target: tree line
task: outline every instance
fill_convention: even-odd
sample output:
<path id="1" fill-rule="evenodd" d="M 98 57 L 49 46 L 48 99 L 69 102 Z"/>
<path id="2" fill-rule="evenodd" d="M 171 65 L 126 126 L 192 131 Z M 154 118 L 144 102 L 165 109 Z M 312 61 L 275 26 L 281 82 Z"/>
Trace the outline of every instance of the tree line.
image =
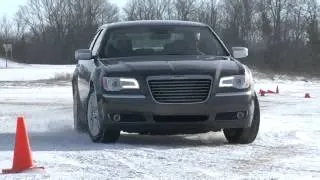
<path id="1" fill-rule="evenodd" d="M 319 11 L 320 6 L 318 0 L 198 0 L 128 0 L 127 4 L 121 9 L 107 0 L 28 0 L 26 5 L 21 6 L 13 19 L 3 17 L 0 21 L 0 43 L 9 42 L 13 43 L 14 49 L 14 59 L 27 63 L 66 64 L 75 63 L 73 59 L 74 50 L 80 48 L 87 48 L 98 26 L 107 23 L 128 20 L 151 20 L 156 19 L 183 20 L 198 21 L 208 24 L 218 33 L 229 48 L 233 46 L 245 46 L 249 48 L 249 56 L 245 61 L 251 66 L 276 72 L 294 72 L 301 73 L 305 72 L 318 75 L 316 70 L 320 68 L 320 46 Z M 3 49 L 0 49 L 0 55 L 4 55 Z"/>

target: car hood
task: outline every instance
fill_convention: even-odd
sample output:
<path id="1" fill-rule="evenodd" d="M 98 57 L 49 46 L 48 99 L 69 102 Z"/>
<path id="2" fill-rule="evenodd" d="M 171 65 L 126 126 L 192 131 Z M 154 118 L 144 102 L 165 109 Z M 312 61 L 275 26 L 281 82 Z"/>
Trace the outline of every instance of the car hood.
<path id="1" fill-rule="evenodd" d="M 141 76 L 164 75 L 172 75 L 195 74 L 209 74 L 213 75 L 220 74 L 226 75 L 239 74 L 243 68 L 238 61 L 230 60 L 226 60 L 222 58 L 204 57 L 163 57 L 162 55 L 161 59 L 154 57 L 144 58 L 146 57 L 136 57 L 128 59 L 127 58 L 123 59 L 103 60 L 104 67 L 109 75 L 116 76 L 123 76 L 130 75 Z"/>

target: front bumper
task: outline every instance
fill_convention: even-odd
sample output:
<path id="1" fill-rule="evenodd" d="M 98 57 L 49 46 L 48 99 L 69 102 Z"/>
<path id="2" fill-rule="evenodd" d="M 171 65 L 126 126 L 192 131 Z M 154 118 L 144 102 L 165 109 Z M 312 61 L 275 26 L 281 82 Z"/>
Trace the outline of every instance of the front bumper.
<path id="1" fill-rule="evenodd" d="M 253 116 L 254 104 L 254 91 L 246 91 L 248 92 L 232 93 L 222 93 L 212 94 L 206 102 L 190 104 L 162 104 L 155 102 L 151 95 L 146 96 L 142 95 L 112 95 L 104 94 L 99 101 L 99 106 L 104 116 L 106 126 L 129 132 L 143 132 L 166 133 L 196 133 L 219 130 L 225 128 L 242 128 L 249 127 Z M 242 112 L 246 115 L 241 118 L 237 117 L 237 112 Z M 116 119 L 116 115 L 120 115 L 120 119 Z"/>

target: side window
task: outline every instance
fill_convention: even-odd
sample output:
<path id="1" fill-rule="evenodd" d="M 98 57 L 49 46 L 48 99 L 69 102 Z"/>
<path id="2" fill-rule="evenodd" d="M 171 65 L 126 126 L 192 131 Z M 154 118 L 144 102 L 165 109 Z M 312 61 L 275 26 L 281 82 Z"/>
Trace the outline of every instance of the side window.
<path id="1" fill-rule="evenodd" d="M 91 42 L 90 46 L 89 47 L 90 50 L 92 50 L 97 39 L 97 38 L 100 34 L 102 30 L 98 30 L 100 31 L 97 31 L 92 41 Z"/>
<path id="2" fill-rule="evenodd" d="M 98 34 L 98 36 L 95 43 L 94 44 L 92 49 L 92 53 L 93 55 L 97 55 L 102 39 L 103 41 L 104 32 L 103 34 L 104 30 L 101 30 Z"/>

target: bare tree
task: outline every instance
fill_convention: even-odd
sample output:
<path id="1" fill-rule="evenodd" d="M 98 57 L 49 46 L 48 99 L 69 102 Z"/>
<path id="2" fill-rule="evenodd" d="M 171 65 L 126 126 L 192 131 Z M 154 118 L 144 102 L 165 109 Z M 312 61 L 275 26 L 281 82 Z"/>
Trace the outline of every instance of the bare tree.
<path id="1" fill-rule="evenodd" d="M 287 0 L 269 0 L 268 3 L 272 17 L 273 28 L 274 36 L 273 41 L 276 42 L 280 41 L 284 36 L 281 35 L 283 35 L 282 31 L 282 28 L 284 28 L 282 25 L 283 19 L 285 19 L 288 17 L 288 13 L 284 11 L 286 11 L 285 7 L 287 4 Z"/>
<path id="2" fill-rule="evenodd" d="M 172 1 L 173 0 L 132 0 L 127 3 L 125 9 L 124 7 L 124 11 L 126 15 L 126 19 L 129 20 L 154 20 L 159 19 L 157 20 L 164 19 L 169 19 L 171 16 L 171 11 L 170 5 Z"/>
<path id="3" fill-rule="evenodd" d="M 11 23 L 6 16 L 3 16 L 0 22 L 0 36 L 3 41 L 7 41 L 9 40 L 11 35 L 12 35 L 12 25 Z"/>
<path id="4" fill-rule="evenodd" d="M 13 20 L 14 26 L 13 25 L 14 30 L 13 31 L 15 35 L 16 39 L 16 40 L 20 40 L 25 37 L 26 31 L 26 25 L 24 21 L 23 20 L 23 14 L 22 14 L 19 12 L 17 12 Z"/>
<path id="5" fill-rule="evenodd" d="M 223 1 L 221 6 L 222 10 L 223 11 L 219 13 L 222 18 L 223 23 L 223 35 L 228 38 L 225 39 L 229 44 L 234 45 L 244 45 L 248 46 L 250 43 L 254 34 L 254 32 L 252 24 L 254 24 L 253 19 L 255 12 L 254 13 L 255 1 L 253 0 L 246 0 L 238 1 L 230 0 L 227 0 Z"/>
<path id="6" fill-rule="evenodd" d="M 194 19 L 191 17 L 195 17 L 196 12 L 197 14 L 197 9 L 196 7 L 197 1 L 191 0 L 177 0 L 175 1 L 176 15 L 177 13 L 176 17 L 181 20 L 190 20 Z"/>
<path id="7" fill-rule="evenodd" d="M 26 5 L 22 6 L 17 14 L 17 23 L 19 23 L 19 31 L 24 32 L 24 27 L 26 27 L 26 32 L 30 33 L 28 45 L 24 45 L 29 49 L 22 54 L 18 55 L 24 58 L 27 58 L 38 63 L 63 63 L 72 62 L 73 55 L 73 51 L 78 48 L 84 48 L 88 46 L 88 43 L 91 39 L 98 26 L 105 23 L 118 21 L 119 10 L 117 6 L 110 4 L 109 1 L 101 0 L 94 0 L 90 1 L 84 0 L 29 0 Z"/>
<path id="8" fill-rule="evenodd" d="M 307 42 L 310 54 L 312 61 L 310 65 L 314 71 L 317 71 L 317 69 L 320 65 L 320 37 L 319 20 L 319 16 L 318 14 L 319 10 L 319 6 L 316 0 L 311 0 L 308 2 L 308 6 L 307 11 L 308 11 L 307 20 Z"/>
<path id="9" fill-rule="evenodd" d="M 212 27 L 215 28 L 217 24 L 218 18 L 218 1 L 216 0 L 201 0 L 196 8 L 198 9 L 197 11 L 198 13 L 194 14 L 197 16 L 194 18 L 191 19 L 196 19 L 194 20 L 208 24 Z"/>

